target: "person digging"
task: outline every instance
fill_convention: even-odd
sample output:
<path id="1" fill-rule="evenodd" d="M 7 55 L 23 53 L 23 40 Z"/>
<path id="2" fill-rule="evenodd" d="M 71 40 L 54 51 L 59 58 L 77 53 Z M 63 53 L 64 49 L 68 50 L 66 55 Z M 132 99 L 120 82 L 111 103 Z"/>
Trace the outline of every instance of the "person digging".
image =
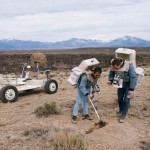
<path id="1" fill-rule="evenodd" d="M 102 69 L 98 66 L 94 68 L 91 72 L 92 73 L 86 74 L 84 74 L 80 77 L 77 88 L 78 90 L 75 104 L 73 109 L 72 118 L 72 123 L 76 124 L 77 122 L 77 117 L 79 109 L 81 103 L 83 102 L 83 114 L 82 119 L 85 119 L 92 120 L 92 117 L 89 115 L 88 110 L 88 101 L 89 103 L 91 96 L 90 98 L 91 88 L 93 88 L 96 84 L 97 86 L 97 81 L 100 77 L 102 72 Z"/>

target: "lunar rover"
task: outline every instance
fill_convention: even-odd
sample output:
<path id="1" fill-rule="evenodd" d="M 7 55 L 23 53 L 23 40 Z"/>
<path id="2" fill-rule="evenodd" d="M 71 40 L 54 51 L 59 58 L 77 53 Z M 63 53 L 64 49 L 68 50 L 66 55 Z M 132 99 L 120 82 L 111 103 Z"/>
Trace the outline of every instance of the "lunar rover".
<path id="1" fill-rule="evenodd" d="M 9 102 L 13 102 L 17 99 L 19 92 L 24 91 L 29 92 L 35 89 L 40 88 L 44 88 L 45 92 L 49 94 L 53 94 L 57 92 L 58 86 L 58 84 L 56 80 L 47 78 L 49 73 L 50 73 L 50 69 L 47 69 L 44 71 L 46 75 L 46 78 L 44 79 L 39 79 L 39 62 L 35 61 L 36 67 L 37 75 L 36 79 L 30 79 L 29 75 L 29 71 L 31 68 L 31 66 L 30 66 L 25 63 L 23 68 L 21 76 L 17 78 L 12 79 L 14 80 L 9 80 L 8 82 L 4 84 L 0 84 L 0 99 L 5 103 Z"/>

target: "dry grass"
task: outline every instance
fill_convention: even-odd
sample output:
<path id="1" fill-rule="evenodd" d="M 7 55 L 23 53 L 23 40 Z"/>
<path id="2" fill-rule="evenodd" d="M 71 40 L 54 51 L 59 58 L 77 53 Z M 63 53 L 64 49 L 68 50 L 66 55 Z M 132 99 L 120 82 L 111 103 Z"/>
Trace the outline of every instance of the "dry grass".
<path id="1" fill-rule="evenodd" d="M 39 66 L 42 67 L 46 67 L 47 65 L 47 60 L 46 56 L 42 53 L 38 52 L 40 53 L 33 53 L 30 58 L 31 65 L 33 66 L 36 64 L 33 62 L 38 61 L 39 62 Z"/>
<path id="2" fill-rule="evenodd" d="M 150 148 L 150 138 L 147 137 L 140 142 L 141 144 L 140 148 L 143 150 L 149 150 Z"/>
<path id="3" fill-rule="evenodd" d="M 76 134 L 70 132 L 60 131 L 55 135 L 53 145 L 54 143 L 54 150 L 87 150 L 87 149 L 84 142 L 82 137 Z"/>
<path id="4" fill-rule="evenodd" d="M 42 116 L 47 117 L 51 115 L 56 115 L 60 114 L 60 110 L 57 106 L 55 102 L 50 102 L 52 103 L 45 103 L 44 106 L 41 106 L 37 107 L 35 111 L 33 112 L 35 113 L 37 117 L 44 117 Z"/>
<path id="5" fill-rule="evenodd" d="M 47 133 L 49 131 L 47 130 L 42 129 L 34 128 L 33 129 L 24 131 L 23 134 L 25 136 L 30 136 L 33 135 L 31 136 L 38 138 L 36 137 L 41 137 L 42 135 Z"/>
<path id="6" fill-rule="evenodd" d="M 37 143 L 41 148 L 42 146 L 43 145 L 47 145 L 45 146 L 49 149 L 56 150 L 87 150 L 86 145 L 85 141 L 84 143 L 84 138 L 82 134 L 80 134 L 75 130 L 71 128 L 60 128 L 53 125 L 50 125 L 50 126 L 42 128 L 33 128 L 26 130 L 21 134 L 24 136 L 20 138 L 25 140 L 24 142 L 26 143 L 31 140 L 35 140 L 35 139 L 39 142 Z"/>

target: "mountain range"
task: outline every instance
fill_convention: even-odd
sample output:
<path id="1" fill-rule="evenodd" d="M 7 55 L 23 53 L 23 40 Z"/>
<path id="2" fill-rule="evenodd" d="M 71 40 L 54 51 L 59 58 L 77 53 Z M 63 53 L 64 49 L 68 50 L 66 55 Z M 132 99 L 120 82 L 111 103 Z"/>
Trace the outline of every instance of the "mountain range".
<path id="1" fill-rule="evenodd" d="M 33 41 L 15 40 L 17 39 L 10 40 L 6 39 L 4 40 L 0 40 L 0 50 L 21 50 L 38 49 L 60 49 L 69 48 L 73 48 L 98 47 L 150 47 L 150 41 L 145 40 L 137 37 L 125 36 L 123 37 L 112 40 L 108 42 L 106 42 L 99 40 L 84 39 L 72 38 L 68 40 L 64 41 L 52 42 L 47 42 Z"/>

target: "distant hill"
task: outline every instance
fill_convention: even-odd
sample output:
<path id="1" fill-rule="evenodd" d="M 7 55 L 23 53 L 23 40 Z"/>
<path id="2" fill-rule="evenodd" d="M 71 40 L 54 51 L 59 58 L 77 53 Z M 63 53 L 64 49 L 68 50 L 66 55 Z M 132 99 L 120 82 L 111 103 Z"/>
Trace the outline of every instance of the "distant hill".
<path id="1" fill-rule="evenodd" d="M 4 40 L 0 40 L 0 50 L 20 50 L 37 49 L 49 49 L 56 48 L 54 49 L 72 48 L 77 48 L 94 47 L 150 47 L 150 41 L 145 40 L 140 38 L 128 36 L 126 36 L 108 42 L 98 41 L 100 40 L 82 39 L 72 38 L 68 40 L 64 41 L 53 42 L 49 42 L 31 41 L 27 41 L 12 39 L 14 40 L 7 40 L 9 39 Z"/>
<path id="2" fill-rule="evenodd" d="M 106 46 L 111 47 L 150 47 L 150 41 L 145 40 L 137 37 L 124 36 L 124 37 L 119 38 L 111 41 L 107 43 L 106 42 Z"/>

